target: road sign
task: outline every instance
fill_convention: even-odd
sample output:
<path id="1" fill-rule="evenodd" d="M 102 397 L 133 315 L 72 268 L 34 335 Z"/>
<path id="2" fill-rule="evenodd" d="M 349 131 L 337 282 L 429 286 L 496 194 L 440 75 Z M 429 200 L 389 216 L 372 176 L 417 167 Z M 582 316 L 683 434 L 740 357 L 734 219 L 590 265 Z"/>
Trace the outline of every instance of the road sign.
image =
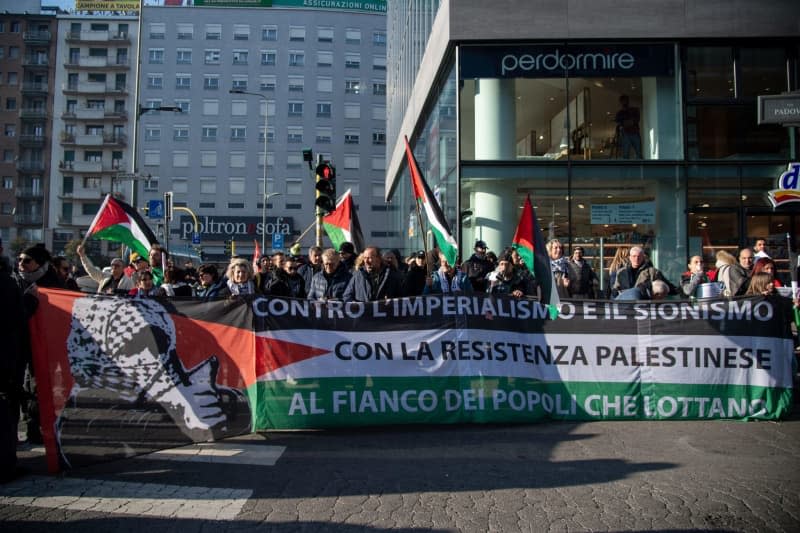
<path id="1" fill-rule="evenodd" d="M 200 233 L 196 232 L 192 232 L 192 244 L 194 245 L 198 245 L 202 242 L 201 241 Z"/>
<path id="2" fill-rule="evenodd" d="M 282 250 L 284 247 L 284 235 L 280 233 L 274 233 L 272 236 L 272 250 Z"/>
<path id="3" fill-rule="evenodd" d="M 791 93 L 793 94 L 770 95 L 760 95 L 757 97 L 758 103 L 758 124 L 772 124 L 791 125 L 800 123 L 800 93 Z"/>
<path id="4" fill-rule="evenodd" d="M 164 200 L 149 200 L 148 205 L 148 214 L 149 218 L 154 219 L 164 219 Z"/>

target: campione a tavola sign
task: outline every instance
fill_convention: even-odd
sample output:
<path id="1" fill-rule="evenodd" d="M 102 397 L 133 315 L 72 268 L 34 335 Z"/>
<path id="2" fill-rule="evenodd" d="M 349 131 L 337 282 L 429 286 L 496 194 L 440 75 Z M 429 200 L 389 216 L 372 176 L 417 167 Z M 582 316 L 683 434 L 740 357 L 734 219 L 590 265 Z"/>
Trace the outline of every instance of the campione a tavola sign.
<path id="1" fill-rule="evenodd" d="M 644 302 L 564 301 L 555 319 L 539 301 L 482 295 L 439 295 L 374 302 L 323 302 L 267 297 L 234 298 L 215 301 L 138 299 L 40 289 L 40 306 L 31 322 L 42 421 L 51 469 L 259 430 L 430 423 L 529 423 L 544 420 L 639 420 L 780 419 L 792 406 L 793 349 L 790 300 L 777 296 L 728 300 Z"/>

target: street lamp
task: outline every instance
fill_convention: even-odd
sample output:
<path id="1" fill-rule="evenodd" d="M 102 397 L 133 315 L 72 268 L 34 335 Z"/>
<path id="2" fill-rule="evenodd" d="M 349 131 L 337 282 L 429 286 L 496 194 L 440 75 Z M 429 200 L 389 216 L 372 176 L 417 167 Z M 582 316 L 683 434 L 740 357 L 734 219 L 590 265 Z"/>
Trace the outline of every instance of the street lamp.
<path id="1" fill-rule="evenodd" d="M 277 193 L 267 194 L 267 159 L 268 137 L 268 99 L 266 95 L 262 93 L 245 91 L 240 89 L 230 89 L 229 94 L 236 94 L 256 96 L 264 100 L 265 104 L 264 129 L 264 155 L 263 170 L 264 192 L 264 198 L 262 208 L 262 233 L 261 242 L 262 254 L 265 249 L 266 221 L 266 207 L 268 198 L 272 195 L 279 194 Z"/>

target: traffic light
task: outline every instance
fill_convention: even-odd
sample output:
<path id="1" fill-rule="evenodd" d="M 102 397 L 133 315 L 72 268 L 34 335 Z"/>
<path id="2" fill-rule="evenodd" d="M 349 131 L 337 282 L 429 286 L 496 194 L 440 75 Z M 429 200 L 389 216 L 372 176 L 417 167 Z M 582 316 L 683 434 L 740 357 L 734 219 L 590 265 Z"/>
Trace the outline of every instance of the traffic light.
<path id="1" fill-rule="evenodd" d="M 322 162 L 316 168 L 316 200 L 315 204 L 321 214 L 326 215 L 335 210 L 336 202 L 336 181 L 335 168 L 328 162 Z"/>

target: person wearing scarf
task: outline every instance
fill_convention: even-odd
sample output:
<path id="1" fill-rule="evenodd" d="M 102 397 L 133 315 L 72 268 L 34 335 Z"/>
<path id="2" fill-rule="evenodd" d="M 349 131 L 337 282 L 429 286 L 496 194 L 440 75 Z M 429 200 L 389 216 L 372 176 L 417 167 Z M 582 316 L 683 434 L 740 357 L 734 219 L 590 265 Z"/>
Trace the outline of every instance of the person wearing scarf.
<path id="1" fill-rule="evenodd" d="M 244 258 L 232 258 L 226 272 L 227 281 L 220 291 L 219 297 L 252 295 L 257 294 L 251 262 Z"/>
<path id="2" fill-rule="evenodd" d="M 473 292 L 473 288 L 470 280 L 466 274 L 460 270 L 456 270 L 453 266 L 449 264 L 445 256 L 439 253 L 439 262 L 440 266 L 438 270 L 432 273 L 430 277 L 426 278 L 426 284 L 422 294 L 445 294 L 459 292 Z"/>

